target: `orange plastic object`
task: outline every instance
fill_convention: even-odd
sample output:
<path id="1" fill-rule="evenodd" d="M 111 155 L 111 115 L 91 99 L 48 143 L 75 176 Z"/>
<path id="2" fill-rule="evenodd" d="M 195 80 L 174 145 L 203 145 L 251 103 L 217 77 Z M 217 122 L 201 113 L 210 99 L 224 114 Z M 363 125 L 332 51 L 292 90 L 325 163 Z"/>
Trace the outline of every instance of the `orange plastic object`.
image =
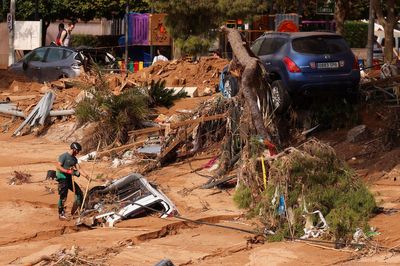
<path id="1" fill-rule="evenodd" d="M 291 20 L 285 20 L 280 23 L 278 28 L 277 31 L 280 32 L 299 32 L 299 29 L 297 25 Z"/>

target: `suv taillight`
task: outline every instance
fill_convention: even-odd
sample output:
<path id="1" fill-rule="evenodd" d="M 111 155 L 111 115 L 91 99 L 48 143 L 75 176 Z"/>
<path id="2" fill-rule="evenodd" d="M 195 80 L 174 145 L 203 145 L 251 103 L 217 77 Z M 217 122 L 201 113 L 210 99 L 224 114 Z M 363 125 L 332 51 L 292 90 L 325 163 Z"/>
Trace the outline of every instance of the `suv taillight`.
<path id="1" fill-rule="evenodd" d="M 300 73 L 301 71 L 299 67 L 288 57 L 286 56 L 283 60 L 283 61 L 285 64 L 289 72 L 296 73 Z"/>
<path id="2" fill-rule="evenodd" d="M 354 60 L 352 68 L 354 70 L 360 70 L 360 68 L 358 63 L 358 59 L 355 55 L 354 58 Z"/>

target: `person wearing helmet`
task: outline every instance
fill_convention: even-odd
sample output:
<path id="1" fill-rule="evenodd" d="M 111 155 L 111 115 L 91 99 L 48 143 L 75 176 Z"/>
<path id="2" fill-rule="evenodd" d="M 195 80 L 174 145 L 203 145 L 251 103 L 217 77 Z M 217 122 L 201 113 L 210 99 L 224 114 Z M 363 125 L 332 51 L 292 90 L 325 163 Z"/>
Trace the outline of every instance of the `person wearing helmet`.
<path id="1" fill-rule="evenodd" d="M 66 152 L 59 156 L 57 166 L 57 170 L 56 175 L 58 183 L 58 191 L 59 195 L 58 208 L 59 218 L 63 220 L 67 219 L 64 210 L 64 205 L 68 194 L 68 190 L 72 190 L 75 194 L 75 198 L 74 203 L 71 209 L 71 215 L 74 215 L 77 210 L 81 205 L 83 197 L 82 191 L 77 183 L 73 181 L 73 175 L 78 177 L 81 175 L 81 171 L 84 176 L 87 176 L 82 169 L 80 169 L 77 158 L 76 157 L 82 149 L 81 145 L 77 142 L 73 142 L 70 146 L 70 151 Z"/>

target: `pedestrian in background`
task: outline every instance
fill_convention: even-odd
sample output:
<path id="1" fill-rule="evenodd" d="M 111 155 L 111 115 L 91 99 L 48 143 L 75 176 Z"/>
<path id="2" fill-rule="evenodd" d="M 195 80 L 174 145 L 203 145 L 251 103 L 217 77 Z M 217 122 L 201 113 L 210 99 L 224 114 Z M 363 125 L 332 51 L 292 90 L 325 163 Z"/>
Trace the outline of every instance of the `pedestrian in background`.
<path id="1" fill-rule="evenodd" d="M 71 35 L 73 28 L 74 30 L 75 24 L 71 22 L 69 22 L 65 31 L 63 31 L 60 37 L 62 44 L 62 46 L 69 47 L 71 43 Z"/>
<path id="2" fill-rule="evenodd" d="M 66 31 L 65 29 L 65 25 L 62 23 L 60 23 L 58 27 L 59 31 L 55 42 L 58 46 L 61 46 L 62 44 L 61 36 L 64 31 Z M 64 36 L 66 35 L 65 33 Z"/>
<path id="3" fill-rule="evenodd" d="M 154 57 L 152 64 L 153 64 L 159 61 L 168 61 L 168 58 L 161 54 L 161 53 L 160 49 L 157 49 L 157 56 Z"/>

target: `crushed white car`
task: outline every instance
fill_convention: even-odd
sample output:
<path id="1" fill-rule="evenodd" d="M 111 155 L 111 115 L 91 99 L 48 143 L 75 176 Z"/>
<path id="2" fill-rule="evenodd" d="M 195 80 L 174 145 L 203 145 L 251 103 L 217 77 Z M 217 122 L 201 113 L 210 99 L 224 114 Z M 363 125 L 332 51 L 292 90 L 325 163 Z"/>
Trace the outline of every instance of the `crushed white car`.
<path id="1" fill-rule="evenodd" d="M 112 182 L 106 186 L 98 186 L 94 187 L 89 191 L 85 202 L 84 209 L 77 223 L 82 223 L 83 218 L 86 225 L 90 219 L 91 225 L 98 224 L 104 224 L 110 227 L 121 220 L 136 217 L 150 213 L 155 210 L 160 213 L 162 218 L 174 215 L 178 213 L 176 207 L 169 198 L 153 185 L 151 185 L 141 174 L 133 173 Z"/>

